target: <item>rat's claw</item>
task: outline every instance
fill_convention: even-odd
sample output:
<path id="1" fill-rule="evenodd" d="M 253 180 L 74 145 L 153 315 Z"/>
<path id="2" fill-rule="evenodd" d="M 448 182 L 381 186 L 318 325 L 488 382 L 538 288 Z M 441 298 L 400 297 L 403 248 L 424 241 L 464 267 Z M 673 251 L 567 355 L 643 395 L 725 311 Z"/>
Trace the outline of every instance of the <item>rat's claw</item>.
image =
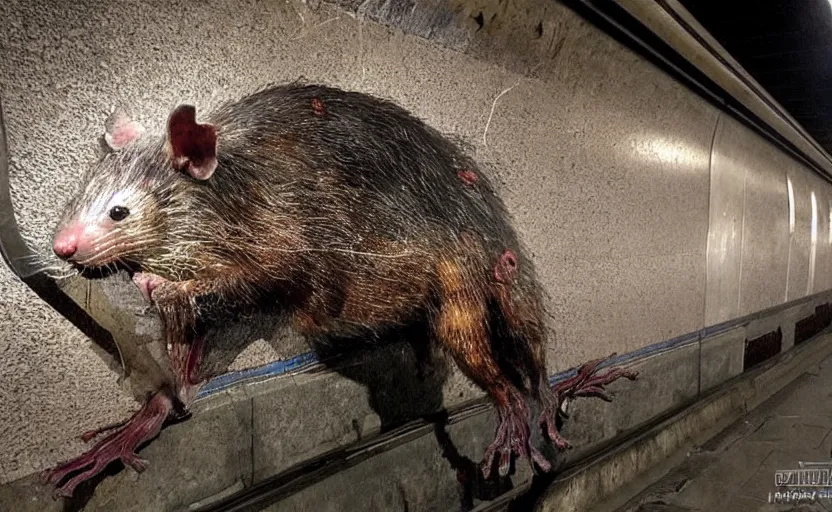
<path id="1" fill-rule="evenodd" d="M 551 463 L 544 457 L 542 453 L 533 447 L 531 449 L 531 458 L 534 463 L 536 463 L 542 472 L 547 473 L 551 470 Z"/>
<path id="2" fill-rule="evenodd" d="M 538 420 L 538 423 L 542 428 L 544 432 L 555 447 L 561 450 L 565 450 L 570 448 L 571 444 L 562 436 L 558 430 L 556 421 L 559 409 L 557 406 L 547 405 L 542 411 Z"/>

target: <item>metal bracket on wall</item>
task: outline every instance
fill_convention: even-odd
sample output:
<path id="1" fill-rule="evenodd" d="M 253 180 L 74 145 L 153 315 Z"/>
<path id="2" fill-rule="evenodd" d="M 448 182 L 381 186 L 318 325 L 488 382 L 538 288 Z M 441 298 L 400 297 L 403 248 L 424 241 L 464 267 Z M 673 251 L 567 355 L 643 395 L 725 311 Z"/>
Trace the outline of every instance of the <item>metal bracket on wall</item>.
<path id="1" fill-rule="evenodd" d="M 117 357 L 119 352 L 111 333 L 100 325 L 63 290 L 56 281 L 34 266 L 35 256 L 22 237 L 17 222 L 11 198 L 10 186 L 9 155 L 4 121 L 2 100 L 0 100 L 0 254 L 7 265 L 18 278 L 55 310 L 71 322 L 88 337 L 105 350 Z"/>

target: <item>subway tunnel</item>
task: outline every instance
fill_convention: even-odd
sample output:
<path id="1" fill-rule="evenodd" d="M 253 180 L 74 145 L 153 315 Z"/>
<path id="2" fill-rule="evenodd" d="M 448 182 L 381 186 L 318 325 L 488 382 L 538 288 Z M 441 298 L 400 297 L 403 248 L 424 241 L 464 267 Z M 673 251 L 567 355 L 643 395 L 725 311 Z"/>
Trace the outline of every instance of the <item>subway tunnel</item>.
<path id="1" fill-rule="evenodd" d="M 612 510 L 642 493 L 688 451 L 751 413 L 832 353 L 832 146 L 822 84 L 828 64 L 817 36 L 832 32 L 832 6 L 825 0 L 753 3 L 632 0 L 407 0 L 250 0 L 74 2 L 6 0 L 0 7 L 0 242 L 5 265 L 0 266 L 0 354 L 0 510 L 411 510 Z M 46 263 L 57 221 L 87 166 L 103 154 L 105 119 L 121 108 L 151 130 L 161 131 L 173 106 L 189 102 L 206 111 L 269 84 L 299 79 L 389 98 L 441 132 L 462 140 L 492 176 L 548 293 L 546 360 L 552 386 L 573 377 L 583 363 L 612 355 L 601 367 L 623 366 L 639 376 L 610 383 L 611 402 L 585 396 L 569 401 L 562 431 L 573 447 L 554 454 L 554 472 L 537 475 L 520 459 L 506 478 L 486 482 L 475 466 L 494 436 L 498 416 L 483 392 L 450 363 L 424 373 L 413 345 L 403 338 L 334 355 L 319 351 L 266 314 L 228 325 L 208 335 L 206 361 L 217 374 L 201 388 L 189 416 L 169 424 L 138 453 L 150 463 L 141 474 L 115 463 L 69 498 L 53 499 L 38 474 L 86 450 L 80 434 L 125 419 L 165 380 L 159 321 L 123 272 L 101 280 L 48 278 Z M 828 462 L 831 447 L 822 446 L 805 461 Z M 769 496 L 761 491 L 753 506 L 767 505 Z"/>

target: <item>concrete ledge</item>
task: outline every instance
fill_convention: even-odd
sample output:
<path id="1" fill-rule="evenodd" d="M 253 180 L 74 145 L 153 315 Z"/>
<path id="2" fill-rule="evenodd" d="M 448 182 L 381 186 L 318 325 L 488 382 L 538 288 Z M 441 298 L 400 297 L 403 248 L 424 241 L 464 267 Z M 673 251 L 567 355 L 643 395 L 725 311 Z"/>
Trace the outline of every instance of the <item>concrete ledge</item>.
<path id="1" fill-rule="evenodd" d="M 744 356 L 744 342 L 746 338 L 746 329 L 743 325 L 700 342 L 700 392 L 704 392 L 712 389 L 722 383 L 742 373 Z"/>

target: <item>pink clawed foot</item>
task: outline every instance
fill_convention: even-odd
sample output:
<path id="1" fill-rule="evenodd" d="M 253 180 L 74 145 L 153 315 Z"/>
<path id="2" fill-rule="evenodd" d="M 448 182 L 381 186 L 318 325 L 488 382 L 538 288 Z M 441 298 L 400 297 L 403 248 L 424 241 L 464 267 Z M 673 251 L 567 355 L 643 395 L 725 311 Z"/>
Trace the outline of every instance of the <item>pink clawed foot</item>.
<path id="1" fill-rule="evenodd" d="M 487 479 L 492 472 L 495 463 L 498 463 L 498 472 L 500 476 L 506 476 L 509 472 L 511 461 L 513 455 L 526 457 L 532 462 L 536 463 L 544 472 L 549 470 L 550 464 L 546 459 L 530 442 L 529 412 L 523 400 L 516 400 L 508 406 L 498 409 L 500 417 L 500 423 L 494 441 L 486 450 L 481 466 L 483 474 Z"/>
<path id="2" fill-rule="evenodd" d="M 570 444 L 559 432 L 557 426 L 557 418 L 560 412 L 560 408 L 555 399 L 551 399 L 543 408 L 538 419 L 538 424 L 542 429 L 554 446 L 560 450 L 565 450 L 570 448 Z"/>
<path id="3" fill-rule="evenodd" d="M 117 430 L 100 441 L 85 454 L 44 472 L 41 476 L 43 483 L 57 485 L 53 497 L 71 497 L 76 487 L 83 482 L 92 478 L 103 471 L 109 464 L 119 459 L 126 465 L 138 472 L 143 472 L 149 463 L 136 455 L 135 451 L 140 445 L 158 435 L 164 422 L 172 410 L 172 403 L 170 398 L 160 392 L 152 396 L 145 405 L 121 426 L 114 425 L 86 433 L 85 436 L 92 433 L 91 437 L 102 431 Z M 64 478 L 78 472 L 62 485 L 58 485 Z"/>
<path id="4" fill-rule="evenodd" d="M 581 396 L 596 396 L 608 402 L 613 401 L 605 392 L 603 387 L 623 377 L 634 381 L 637 377 L 638 373 L 620 368 L 612 368 L 601 374 L 596 374 L 599 365 L 617 354 L 612 353 L 609 357 L 594 360 L 586 363 L 579 368 L 576 375 L 557 384 L 553 389 L 559 403 L 565 398 L 573 398 Z"/>
<path id="5" fill-rule="evenodd" d="M 638 373 L 620 368 L 612 368 L 601 374 L 596 373 L 600 364 L 616 355 L 613 354 L 606 358 L 602 358 L 587 362 L 578 369 L 577 374 L 555 385 L 549 393 L 544 393 L 543 407 L 538 422 L 553 444 L 560 449 L 569 449 L 570 443 L 559 434 L 556 421 L 559 414 L 566 415 L 561 411 L 560 406 L 565 400 L 583 396 L 595 396 L 609 402 L 613 400 L 605 391 L 605 386 L 623 377 L 633 381 L 638 377 Z"/>

